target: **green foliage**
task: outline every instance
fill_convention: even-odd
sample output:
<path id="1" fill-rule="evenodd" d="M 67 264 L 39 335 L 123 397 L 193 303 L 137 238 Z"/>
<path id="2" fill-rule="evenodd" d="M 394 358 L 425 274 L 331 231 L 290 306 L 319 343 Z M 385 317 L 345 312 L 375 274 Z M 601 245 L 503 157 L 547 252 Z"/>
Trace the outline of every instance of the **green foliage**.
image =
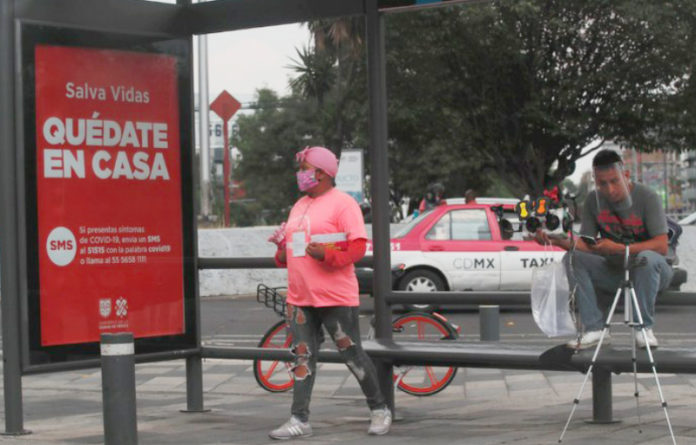
<path id="1" fill-rule="evenodd" d="M 266 89 L 257 91 L 256 114 L 240 116 L 237 122 L 239 129 L 235 135 L 233 143 L 237 146 L 242 155 L 242 159 L 235 167 L 233 177 L 242 180 L 248 197 L 256 200 L 255 208 L 266 209 L 270 212 L 268 216 L 271 222 L 283 221 L 287 214 L 288 208 L 299 196 L 295 183 L 294 174 L 295 169 L 294 156 L 298 149 L 314 142 L 313 135 L 316 129 L 311 119 L 311 104 L 293 97 L 279 99 L 275 93 Z"/>
<path id="2" fill-rule="evenodd" d="M 255 199 L 260 208 L 265 209 L 264 221 L 273 224 L 284 220 L 292 204 L 300 196 L 296 188 L 294 154 L 305 146 L 320 145 L 332 149 L 338 156 L 343 148 L 365 147 L 367 139 L 367 110 L 366 77 L 362 51 L 362 26 L 353 20 L 340 25 L 318 22 L 312 24 L 320 42 L 311 49 L 305 48 L 297 51 L 297 57 L 291 65 L 298 75 L 289 83 L 293 93 L 288 97 L 280 98 L 271 90 L 258 90 L 255 106 L 258 110 L 254 115 L 241 117 L 238 121 L 239 130 L 234 142 L 242 154 L 242 160 L 235 169 L 235 177 L 242 180 L 248 196 Z M 361 30 L 354 41 L 346 41 L 353 29 Z"/>
<path id="3" fill-rule="evenodd" d="M 297 60 L 293 60 L 294 64 L 290 66 L 297 72 L 298 76 L 290 81 L 290 85 L 293 90 L 305 97 L 315 97 L 320 108 L 324 103 L 324 97 L 330 92 L 335 81 L 335 73 L 333 67 L 333 59 L 324 53 L 315 52 L 306 47 L 301 50 L 297 50 Z"/>
<path id="4" fill-rule="evenodd" d="M 572 170 L 584 147 L 596 141 L 611 140 L 642 151 L 660 149 L 681 150 L 696 147 L 696 86 L 693 81 L 696 0 L 655 1 L 651 0 L 499 0 L 480 5 L 460 5 L 387 15 L 385 31 L 388 99 L 390 182 L 396 196 L 421 197 L 427 184 L 438 181 L 446 185 L 446 196 L 461 195 L 470 187 L 480 195 L 510 192 L 516 196 L 540 194 L 543 189 L 560 183 Z M 293 153 L 312 143 L 327 146 L 337 153 L 344 148 L 368 148 L 366 62 L 362 17 L 309 23 L 316 44 L 298 51 L 291 95 L 281 99 L 269 91 L 259 91 L 257 114 L 240 118 L 237 144 L 244 156 L 234 176 L 243 179 L 247 190 L 278 222 L 298 195 L 294 181 Z"/>
<path id="5" fill-rule="evenodd" d="M 596 139 L 612 140 L 644 150 L 690 148 L 694 142 L 693 126 L 673 125 L 680 121 L 688 122 L 695 115 L 687 111 L 688 95 L 695 92 L 689 84 L 693 56 L 694 2 L 623 1 L 501 0 L 488 5 L 439 9 L 389 16 L 387 37 L 390 73 L 390 134 L 407 153 L 406 160 L 417 154 L 416 144 L 421 143 L 428 155 L 441 156 L 446 146 L 456 161 L 466 159 L 468 165 L 486 169 L 486 175 L 497 174 L 517 193 L 538 192 L 561 181 L 571 171 L 583 148 Z M 452 170 L 451 157 L 444 157 L 444 174 Z M 394 133 L 404 123 L 403 134 Z M 402 97 L 408 97 L 408 104 L 399 103 Z M 410 137 L 415 143 L 403 144 Z"/>

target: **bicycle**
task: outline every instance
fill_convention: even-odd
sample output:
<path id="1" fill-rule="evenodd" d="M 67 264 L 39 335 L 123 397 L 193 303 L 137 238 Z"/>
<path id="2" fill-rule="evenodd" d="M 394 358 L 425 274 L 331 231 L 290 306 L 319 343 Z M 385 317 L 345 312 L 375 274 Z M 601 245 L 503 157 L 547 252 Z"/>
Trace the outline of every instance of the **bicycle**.
<path id="1" fill-rule="evenodd" d="M 459 338 L 460 327 L 452 324 L 439 313 L 409 312 L 397 316 L 393 319 L 392 326 L 395 339 L 422 340 L 454 340 Z M 454 380 L 458 367 L 410 366 L 395 366 L 394 385 L 401 391 L 416 396 L 431 396 L 443 390 Z M 280 287 L 272 288 L 259 283 L 257 290 L 257 301 L 274 310 L 282 319 L 271 326 L 263 336 L 257 346 L 261 348 L 275 348 L 290 349 L 292 344 L 292 336 L 288 325 L 284 317 L 286 305 L 285 297 L 282 292 L 286 288 Z M 270 392 L 284 392 L 290 390 L 294 383 L 290 363 L 271 360 L 257 360 L 253 364 L 254 377 L 262 388 Z M 371 327 L 367 339 L 374 339 L 374 316 L 370 322 Z"/>

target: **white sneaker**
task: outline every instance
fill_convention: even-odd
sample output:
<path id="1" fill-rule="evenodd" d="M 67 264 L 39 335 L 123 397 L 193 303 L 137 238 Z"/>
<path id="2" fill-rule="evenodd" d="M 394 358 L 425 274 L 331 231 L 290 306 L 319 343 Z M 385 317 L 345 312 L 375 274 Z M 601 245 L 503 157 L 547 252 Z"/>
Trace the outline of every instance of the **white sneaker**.
<path id="1" fill-rule="evenodd" d="M 289 420 L 279 427 L 268 434 L 270 438 L 278 440 L 286 440 L 294 438 L 309 437 L 313 434 L 311 425 L 307 422 L 301 422 L 296 416 L 291 416 Z"/>
<path id="2" fill-rule="evenodd" d="M 653 332 L 652 328 L 645 328 L 645 332 L 648 342 L 649 346 L 652 348 L 657 348 L 659 345 L 658 341 Z M 634 330 L 635 339 L 638 347 L 644 349 L 646 348 L 646 344 L 645 339 L 641 331 L 642 330 Z"/>
<path id="3" fill-rule="evenodd" d="M 368 434 L 373 435 L 384 435 L 389 432 L 392 421 L 392 415 L 390 409 L 387 407 L 384 408 L 371 410 L 371 421 L 370 426 L 368 430 Z"/>
<path id="4" fill-rule="evenodd" d="M 583 333 L 579 339 L 577 338 L 570 341 L 566 343 L 567 347 L 580 350 L 589 348 L 598 344 L 602 334 L 602 330 L 596 330 L 594 331 L 590 331 Z M 604 338 L 603 343 L 608 345 L 611 341 L 611 337 L 608 331 Z"/>

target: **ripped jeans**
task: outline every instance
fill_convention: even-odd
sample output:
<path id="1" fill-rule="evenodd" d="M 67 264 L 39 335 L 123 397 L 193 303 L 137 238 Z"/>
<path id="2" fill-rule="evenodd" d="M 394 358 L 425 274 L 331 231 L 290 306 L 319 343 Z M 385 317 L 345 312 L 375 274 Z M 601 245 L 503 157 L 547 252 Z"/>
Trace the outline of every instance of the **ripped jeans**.
<path id="1" fill-rule="evenodd" d="M 293 400 L 291 413 L 305 423 L 309 416 L 309 408 L 316 372 L 317 355 L 320 344 L 323 339 L 322 325 L 324 325 L 335 343 L 342 358 L 358 382 L 366 397 L 368 406 L 373 409 L 386 407 L 385 399 L 379 387 L 374 364 L 361 347 L 358 319 L 359 308 L 343 306 L 327 307 L 304 307 L 287 305 L 287 316 L 293 335 L 293 351 L 295 358 L 293 369 L 294 379 Z"/>

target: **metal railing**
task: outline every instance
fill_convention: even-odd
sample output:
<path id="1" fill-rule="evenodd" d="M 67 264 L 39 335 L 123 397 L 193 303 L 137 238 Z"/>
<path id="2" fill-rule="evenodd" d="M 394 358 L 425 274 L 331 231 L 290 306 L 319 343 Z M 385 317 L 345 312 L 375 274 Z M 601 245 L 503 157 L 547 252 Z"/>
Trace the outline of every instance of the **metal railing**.
<path id="1" fill-rule="evenodd" d="M 591 359 L 589 351 L 568 355 L 568 349 L 563 346 L 549 348 L 543 345 L 514 345 L 497 342 L 430 344 L 401 342 L 396 343 L 389 339 L 379 339 L 363 342 L 364 348 L 372 358 L 390 363 L 423 365 L 434 364 L 452 366 L 573 371 L 578 372 L 586 369 Z M 389 290 L 384 299 L 387 305 L 423 303 L 515 306 L 530 307 L 530 292 L 505 291 L 434 292 L 420 293 Z M 612 381 L 612 372 L 630 372 L 631 360 L 627 351 L 616 350 L 611 354 L 604 354 L 600 362 L 602 366 L 595 369 L 592 377 L 593 393 L 593 421 L 600 423 L 613 422 Z M 242 347 L 224 348 L 202 346 L 201 357 L 208 358 L 292 361 L 293 357 L 290 350 Z M 696 351 L 688 348 L 659 349 L 660 371 L 667 372 L 696 373 Z M 273 258 L 198 258 L 198 269 L 220 269 L 275 268 Z M 667 291 L 660 294 L 657 303 L 661 305 L 696 305 L 696 292 Z M 336 350 L 320 350 L 318 356 L 319 362 L 338 363 L 343 361 Z M 356 265 L 360 267 L 372 267 L 372 257 L 366 257 Z M 647 366 L 642 359 L 638 364 L 638 369 L 643 372 Z"/>
<path id="2" fill-rule="evenodd" d="M 462 304 L 471 305 L 490 304 L 504 306 L 530 306 L 530 291 L 445 291 L 424 293 L 401 291 L 391 291 L 386 296 L 387 303 L 391 305 L 398 304 L 420 304 L 424 303 L 445 304 Z M 267 269 L 276 268 L 273 258 L 264 257 L 231 258 L 215 257 L 200 257 L 198 261 L 198 269 L 248 269 L 252 268 Z M 696 292 L 664 291 L 657 297 L 656 304 L 662 306 L 681 306 L 696 305 Z M 373 259 L 370 255 L 357 262 L 356 267 L 372 267 Z"/>

